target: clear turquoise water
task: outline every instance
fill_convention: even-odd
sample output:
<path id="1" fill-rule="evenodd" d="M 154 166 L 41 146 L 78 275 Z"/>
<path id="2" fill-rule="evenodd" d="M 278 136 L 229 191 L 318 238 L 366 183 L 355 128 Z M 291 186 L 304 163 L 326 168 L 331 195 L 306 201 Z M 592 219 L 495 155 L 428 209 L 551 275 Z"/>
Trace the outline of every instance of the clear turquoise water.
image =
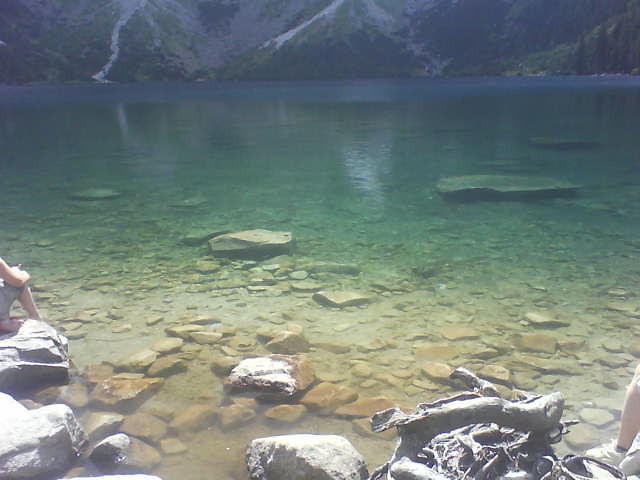
<path id="1" fill-rule="evenodd" d="M 626 366 L 611 371 L 596 361 L 602 342 L 619 342 L 630 367 L 634 367 L 627 335 L 638 332 L 635 318 L 607 308 L 612 288 L 627 289 L 623 304 L 636 308 L 640 276 L 637 260 L 640 228 L 640 80 L 627 78 L 408 80 L 296 83 L 0 87 L 0 202 L 4 226 L 0 234 L 1 256 L 29 268 L 40 287 L 41 304 L 55 325 L 95 308 L 101 321 L 84 327 L 89 334 L 71 345 L 81 367 L 146 346 L 144 337 L 161 338 L 166 322 L 194 311 L 215 311 L 249 335 L 262 312 L 298 311 L 315 319 L 306 326 L 310 339 L 345 341 L 345 334 L 336 324 L 356 324 L 346 341 L 363 342 L 380 332 L 397 339 L 382 370 L 411 361 L 414 334 L 425 333 L 440 341 L 439 329 L 462 317 L 465 326 L 472 317 L 484 343 L 528 329 L 520 320 L 526 311 L 540 311 L 572 320 L 572 327 L 555 335 L 586 340 L 585 356 L 555 354 L 585 369 L 583 375 L 538 378 L 544 391 L 559 381 L 578 412 L 586 397 L 619 396 L 630 371 Z M 206 248 L 181 245 L 186 234 L 250 228 L 292 231 L 299 242 L 293 259 L 302 267 L 311 260 L 359 264 L 363 272 L 359 277 L 320 277 L 327 287 L 362 290 L 378 298 L 377 306 L 353 312 L 324 311 L 302 294 L 252 295 L 240 288 L 228 298 L 189 288 L 194 262 L 207 256 Z M 579 197 L 528 202 L 448 203 L 434 189 L 441 177 L 484 173 L 541 175 L 582 184 Z M 241 452 L 236 461 L 209 457 L 166 460 L 158 471 L 170 478 L 207 478 L 203 472 L 218 461 L 230 464 L 229 476 L 241 477 Z M 597 149 L 539 149 L 529 139 L 540 136 L 597 141 Z M 69 193 L 89 187 L 113 188 L 124 193 L 119 199 L 92 202 L 70 200 Z M 411 405 L 424 397 L 405 386 L 378 385 L 372 393 L 385 394 Z M 254 432 L 254 427 L 223 434 L 239 453 Z M 354 351 L 338 360 L 376 365 L 379 355 Z M 290 428 L 346 430 L 344 423 L 307 422 Z M 193 400 L 177 387 L 168 389 L 164 401 L 181 405 Z M 119 322 L 128 322 L 147 335 L 112 334 L 108 331 Z M 165 324 L 147 328 L 143 316 L 150 311 L 167 316 Z M 311 356 L 329 372 L 336 358 L 321 350 Z M 621 387 L 613 390 L 600 384 L 603 373 L 617 379 Z M 204 203 L 192 208 L 178 208 L 175 203 L 196 198 Z M 491 361 L 508 366 L 512 350 Z M 124 313 L 124 319 L 106 318 L 114 306 Z M 390 446 L 360 446 L 375 455 Z M 211 379 L 191 387 L 220 388 Z M 348 377 L 339 381 L 357 387 L 362 380 Z M 471 357 L 462 356 L 452 364 L 467 364 Z M 356 443 L 372 442 L 350 433 Z"/>

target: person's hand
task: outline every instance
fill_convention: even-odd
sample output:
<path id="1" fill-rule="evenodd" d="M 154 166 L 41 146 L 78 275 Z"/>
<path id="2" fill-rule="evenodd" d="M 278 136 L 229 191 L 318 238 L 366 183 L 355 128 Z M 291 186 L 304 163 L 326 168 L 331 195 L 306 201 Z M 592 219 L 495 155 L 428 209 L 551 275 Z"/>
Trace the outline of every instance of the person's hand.
<path id="1" fill-rule="evenodd" d="M 20 264 L 10 268 L 16 279 L 20 280 L 23 284 L 30 280 L 30 274 L 21 268 L 23 266 Z"/>

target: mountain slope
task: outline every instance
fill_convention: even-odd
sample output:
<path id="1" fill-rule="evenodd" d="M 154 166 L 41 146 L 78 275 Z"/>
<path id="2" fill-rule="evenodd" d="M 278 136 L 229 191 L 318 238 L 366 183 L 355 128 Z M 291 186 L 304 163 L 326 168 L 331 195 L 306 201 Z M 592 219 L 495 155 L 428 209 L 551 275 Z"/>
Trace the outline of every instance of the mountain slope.
<path id="1" fill-rule="evenodd" d="M 133 81 L 214 78 L 287 79 L 435 75 L 459 75 L 550 72 L 559 73 L 629 72 L 639 67 L 640 0 L 1 0 L 0 5 L 0 83 L 22 83 L 36 81 Z"/>

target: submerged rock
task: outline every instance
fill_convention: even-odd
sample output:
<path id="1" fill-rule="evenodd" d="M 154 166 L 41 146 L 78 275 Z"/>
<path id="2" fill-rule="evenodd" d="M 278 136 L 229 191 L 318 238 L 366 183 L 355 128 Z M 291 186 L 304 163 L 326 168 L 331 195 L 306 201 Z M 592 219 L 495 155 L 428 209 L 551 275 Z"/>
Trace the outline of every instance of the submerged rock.
<path id="1" fill-rule="evenodd" d="M 340 308 L 343 308 L 351 306 L 361 306 L 372 302 L 372 299 L 368 296 L 360 293 L 349 291 L 321 291 L 313 294 L 313 299 L 318 303 L 325 306 Z"/>
<path id="2" fill-rule="evenodd" d="M 74 191 L 70 193 L 70 198 L 77 200 L 97 200 L 114 199 L 122 196 L 122 192 L 113 189 L 105 188 L 88 188 L 82 190 Z"/>
<path id="3" fill-rule="evenodd" d="M 51 384 L 63 384 L 68 382 L 70 362 L 68 354 L 68 340 L 45 322 L 34 320 L 27 320 L 17 333 L 0 335 L 0 392 L 13 392 Z"/>
<path id="4" fill-rule="evenodd" d="M 126 411 L 135 409 L 154 394 L 160 387 L 163 383 L 163 379 L 157 378 L 146 378 L 133 376 L 117 375 L 103 381 L 95 386 L 90 395 L 90 401 L 92 404 L 120 411 Z"/>
<path id="5" fill-rule="evenodd" d="M 592 140 L 576 139 L 559 137 L 545 136 L 530 137 L 530 145 L 545 149 L 567 150 L 576 149 L 592 149 L 598 147 L 599 143 Z"/>
<path id="6" fill-rule="evenodd" d="M 260 258 L 279 255 L 290 251 L 293 246 L 294 241 L 291 232 L 286 232 L 272 231 L 260 229 L 250 230 L 225 234 L 217 236 L 209 240 L 210 251 L 215 255 L 248 258 Z"/>
<path id="7" fill-rule="evenodd" d="M 252 441 L 247 454 L 247 462 L 250 478 L 254 480 L 296 480 L 302 478 L 306 480 L 362 480 L 368 477 L 368 473 L 362 457 L 346 438 L 334 435 L 297 434 L 259 438 Z"/>
<path id="8" fill-rule="evenodd" d="M 445 199 L 466 201 L 483 200 L 511 200 L 570 196 L 576 194 L 579 186 L 571 183 L 544 177 L 526 176 L 480 175 L 470 175 L 466 176 L 448 177 L 439 180 L 436 187 L 438 191 Z"/>

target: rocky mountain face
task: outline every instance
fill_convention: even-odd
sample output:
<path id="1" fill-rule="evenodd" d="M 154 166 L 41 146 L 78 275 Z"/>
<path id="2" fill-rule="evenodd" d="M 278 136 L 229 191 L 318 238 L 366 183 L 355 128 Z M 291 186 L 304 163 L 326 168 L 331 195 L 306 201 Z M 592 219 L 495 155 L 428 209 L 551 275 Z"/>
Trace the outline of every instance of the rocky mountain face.
<path id="1" fill-rule="evenodd" d="M 592 58 L 602 53 L 602 34 L 611 36 L 604 54 L 627 59 L 615 68 L 628 71 L 640 66 L 640 45 L 640 0 L 1 0 L 0 5 L 0 83 L 22 83 L 36 81 L 132 81 L 198 79 L 292 79 L 554 72 L 559 73 L 602 71 Z"/>

